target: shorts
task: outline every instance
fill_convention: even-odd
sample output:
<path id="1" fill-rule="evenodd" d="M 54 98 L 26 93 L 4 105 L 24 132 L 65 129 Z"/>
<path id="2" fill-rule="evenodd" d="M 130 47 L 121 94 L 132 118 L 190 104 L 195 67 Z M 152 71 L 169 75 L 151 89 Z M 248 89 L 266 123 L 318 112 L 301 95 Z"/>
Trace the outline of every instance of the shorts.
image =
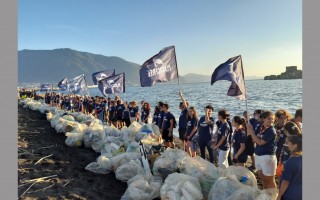
<path id="1" fill-rule="evenodd" d="M 169 132 L 169 130 L 163 130 L 162 135 L 162 139 L 166 142 L 172 142 L 173 140 L 173 134 L 170 135 L 172 136 L 168 136 Z"/>
<path id="2" fill-rule="evenodd" d="M 246 138 L 248 139 L 247 140 L 245 146 L 245 151 L 247 155 L 252 156 L 253 156 L 255 149 L 254 144 L 252 140 L 251 136 Z"/>
<path id="3" fill-rule="evenodd" d="M 226 151 L 219 149 L 218 162 L 218 167 L 225 169 L 229 167 L 228 159 L 227 159 L 230 149 L 226 150 Z"/>
<path id="4" fill-rule="evenodd" d="M 241 154 L 238 158 L 238 162 L 241 163 L 246 163 L 247 161 L 248 156 L 245 154 Z"/>
<path id="5" fill-rule="evenodd" d="M 255 166 L 257 170 L 262 170 L 262 173 L 266 176 L 272 176 L 276 175 L 277 161 L 276 156 L 274 155 L 264 155 L 260 156 L 256 155 L 255 158 Z"/>
<path id="6" fill-rule="evenodd" d="M 113 118 L 108 119 L 112 122 L 117 122 L 117 118 L 115 117 Z"/>
<path id="7" fill-rule="evenodd" d="M 178 129 L 179 135 L 179 139 L 183 141 L 184 139 L 185 134 L 186 130 L 186 128 L 180 128 Z"/>

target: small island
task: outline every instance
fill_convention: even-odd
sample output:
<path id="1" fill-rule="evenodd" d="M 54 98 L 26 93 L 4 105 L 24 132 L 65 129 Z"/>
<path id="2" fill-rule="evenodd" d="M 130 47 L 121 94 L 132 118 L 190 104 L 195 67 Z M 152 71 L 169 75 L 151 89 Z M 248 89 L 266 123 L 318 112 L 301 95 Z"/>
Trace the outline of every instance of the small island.
<path id="1" fill-rule="evenodd" d="M 274 75 L 266 76 L 265 75 L 264 80 L 273 80 L 290 79 L 302 79 L 302 70 L 298 70 L 297 67 L 298 66 L 287 66 L 286 69 L 287 70 L 279 75 Z"/>

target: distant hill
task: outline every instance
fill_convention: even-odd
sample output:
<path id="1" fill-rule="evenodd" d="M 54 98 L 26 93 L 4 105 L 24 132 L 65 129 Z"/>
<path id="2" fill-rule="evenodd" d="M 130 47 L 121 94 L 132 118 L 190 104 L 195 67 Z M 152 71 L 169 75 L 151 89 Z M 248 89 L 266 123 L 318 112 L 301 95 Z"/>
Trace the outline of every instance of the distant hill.
<path id="1" fill-rule="evenodd" d="M 68 48 L 61 48 L 63 49 L 45 50 L 22 50 L 18 52 L 18 81 L 21 82 L 33 83 L 38 82 L 46 82 L 50 83 L 53 82 L 57 83 L 64 77 L 72 78 L 81 74 L 85 74 L 88 85 L 92 85 L 93 83 L 91 76 L 94 72 L 110 69 L 115 69 L 116 74 L 124 72 L 126 73 L 126 82 L 139 83 L 139 71 L 140 65 L 130 62 L 118 57 L 110 56 L 112 57 L 73 50 Z"/>
<path id="2" fill-rule="evenodd" d="M 67 48 L 60 48 L 62 49 L 46 50 L 24 50 L 18 51 L 18 83 L 57 83 L 65 77 L 72 78 L 82 74 L 85 75 L 88 85 L 94 84 L 91 77 L 94 72 L 110 69 L 115 69 L 116 74 L 124 72 L 126 75 L 126 80 L 127 84 L 140 85 L 139 69 L 141 65 L 125 60 L 119 57 L 111 56 L 107 56 L 78 51 Z M 203 75 L 192 73 L 180 76 L 180 83 L 205 82 L 211 82 L 211 75 Z M 246 77 L 246 80 L 255 79 L 264 79 L 261 77 Z M 172 83 L 173 83 L 178 80 L 173 80 Z"/>

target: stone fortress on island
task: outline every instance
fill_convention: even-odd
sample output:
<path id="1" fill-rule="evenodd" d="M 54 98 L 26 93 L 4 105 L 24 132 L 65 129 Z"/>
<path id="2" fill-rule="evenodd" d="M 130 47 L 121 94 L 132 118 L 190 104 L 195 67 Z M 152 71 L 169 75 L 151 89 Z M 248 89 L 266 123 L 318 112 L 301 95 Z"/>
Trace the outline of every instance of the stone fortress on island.
<path id="1" fill-rule="evenodd" d="M 302 79 L 302 70 L 298 70 L 297 67 L 298 66 L 287 66 L 286 69 L 287 70 L 279 75 L 274 75 L 266 76 L 265 75 L 264 80 L 273 80 L 290 79 Z"/>

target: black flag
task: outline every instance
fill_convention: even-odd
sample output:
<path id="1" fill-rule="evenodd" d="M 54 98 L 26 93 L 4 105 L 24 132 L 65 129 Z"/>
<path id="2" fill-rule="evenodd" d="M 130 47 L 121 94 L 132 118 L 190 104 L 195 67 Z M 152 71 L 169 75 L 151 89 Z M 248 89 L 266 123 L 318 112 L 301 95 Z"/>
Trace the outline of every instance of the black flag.
<path id="1" fill-rule="evenodd" d="M 63 91 L 67 89 L 67 78 L 65 78 L 58 83 L 58 88 L 59 86 L 60 90 L 64 90 Z"/>
<path id="2" fill-rule="evenodd" d="M 84 75 L 79 75 L 81 76 L 78 76 L 72 79 L 67 81 L 68 88 L 69 92 L 73 92 L 71 93 L 75 94 L 85 90 L 87 87 L 86 81 L 85 80 Z"/>
<path id="3" fill-rule="evenodd" d="M 144 62 L 140 69 L 139 74 L 140 72 L 140 82 L 142 87 L 146 87 L 151 86 L 158 82 L 165 82 L 178 78 L 178 71 L 177 67 L 175 51 L 175 47 L 174 46 L 170 46 L 164 48 L 157 54 L 152 57 L 148 60 Z"/>
<path id="4" fill-rule="evenodd" d="M 104 70 L 106 71 L 102 71 L 96 72 L 92 74 L 92 78 L 95 86 L 96 84 L 97 86 L 98 81 L 99 81 L 103 79 L 107 78 L 111 76 L 114 76 L 115 74 L 115 70 Z"/>
<path id="5" fill-rule="evenodd" d="M 98 87 L 101 92 L 106 96 L 108 95 L 106 94 L 119 93 L 125 93 L 125 75 L 126 74 L 122 73 L 98 81 Z"/>
<path id="6" fill-rule="evenodd" d="M 227 80 L 232 82 L 229 88 L 227 95 L 230 96 L 235 96 L 242 100 L 246 100 L 246 90 L 244 80 L 244 76 L 241 55 L 231 58 L 224 63 L 220 64 L 214 71 L 212 75 L 211 81 L 211 85 L 217 81 L 222 80 Z"/>
<path id="7" fill-rule="evenodd" d="M 48 91 L 52 89 L 52 84 L 48 83 L 46 84 L 40 84 L 40 91 Z"/>

